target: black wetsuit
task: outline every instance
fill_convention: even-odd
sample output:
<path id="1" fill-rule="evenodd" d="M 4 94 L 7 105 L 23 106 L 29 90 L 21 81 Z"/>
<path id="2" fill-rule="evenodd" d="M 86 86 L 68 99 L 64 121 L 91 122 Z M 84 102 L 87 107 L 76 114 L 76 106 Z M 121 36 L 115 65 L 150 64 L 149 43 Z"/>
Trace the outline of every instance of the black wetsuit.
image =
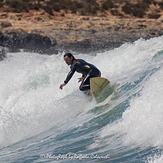
<path id="1" fill-rule="evenodd" d="M 72 62 L 70 69 L 71 67 L 71 69 L 67 76 L 66 81 L 65 79 L 64 83 L 67 84 L 75 72 L 75 71 L 82 74 L 83 75 L 81 76 L 85 78 L 83 79 L 81 84 L 79 88 L 82 92 L 83 91 L 90 89 L 90 78 L 95 77 L 100 77 L 101 75 L 101 73 L 99 69 L 98 69 L 93 65 L 81 59 L 74 59 Z"/>

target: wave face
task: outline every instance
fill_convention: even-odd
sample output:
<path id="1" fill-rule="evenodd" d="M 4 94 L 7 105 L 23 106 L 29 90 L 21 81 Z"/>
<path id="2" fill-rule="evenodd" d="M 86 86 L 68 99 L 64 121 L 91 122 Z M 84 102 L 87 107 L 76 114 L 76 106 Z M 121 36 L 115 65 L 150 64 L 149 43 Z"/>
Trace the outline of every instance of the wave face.
<path id="1" fill-rule="evenodd" d="M 69 83 L 61 91 L 58 87 L 62 84 L 69 70 L 63 59 L 63 54 L 52 55 L 50 56 L 22 52 L 18 53 L 8 53 L 7 58 L 0 62 L 0 74 L 1 74 L 0 87 L 0 162 L 72 162 L 105 162 L 118 163 L 122 162 L 133 163 L 139 162 L 152 163 L 150 162 L 159 163 L 163 161 L 163 102 L 162 98 L 163 94 L 163 37 L 159 37 L 148 40 L 141 39 L 131 44 L 127 43 L 118 48 L 112 50 L 99 53 L 93 56 L 89 54 L 79 54 L 74 57 L 81 58 L 97 66 L 101 71 L 103 76 L 111 81 L 110 86 L 113 90 L 111 95 L 101 102 L 97 103 L 95 99 L 84 94 L 78 90 L 79 85 L 77 81 L 81 74 L 75 73 Z"/>

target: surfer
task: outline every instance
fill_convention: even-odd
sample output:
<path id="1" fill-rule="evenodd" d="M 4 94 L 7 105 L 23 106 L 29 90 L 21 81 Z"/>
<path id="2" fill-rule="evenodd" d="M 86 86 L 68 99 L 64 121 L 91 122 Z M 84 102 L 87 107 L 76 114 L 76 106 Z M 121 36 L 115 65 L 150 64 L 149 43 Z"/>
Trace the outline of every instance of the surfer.
<path id="1" fill-rule="evenodd" d="M 82 77 L 78 78 L 79 79 L 78 82 L 79 82 L 83 81 L 82 82 L 79 88 L 81 91 L 85 91 L 90 89 L 90 78 L 95 77 L 100 77 L 101 75 L 101 73 L 99 69 L 94 66 L 94 65 L 89 63 L 82 59 L 75 59 L 75 57 L 70 53 L 66 53 L 64 56 L 64 60 L 68 66 L 69 64 L 70 66 L 70 71 L 67 76 L 63 84 L 60 85 L 60 89 L 62 89 L 69 81 L 75 72 L 75 71 L 82 74 Z"/>

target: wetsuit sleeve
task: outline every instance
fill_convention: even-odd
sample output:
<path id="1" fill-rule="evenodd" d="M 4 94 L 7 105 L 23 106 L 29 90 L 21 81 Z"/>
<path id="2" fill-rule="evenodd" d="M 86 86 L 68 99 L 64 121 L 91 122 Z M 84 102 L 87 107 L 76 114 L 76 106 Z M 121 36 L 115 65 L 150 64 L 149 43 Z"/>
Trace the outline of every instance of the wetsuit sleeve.
<path id="1" fill-rule="evenodd" d="M 70 71 L 67 76 L 64 82 L 66 84 L 67 84 L 75 72 L 76 70 L 76 65 L 72 66 Z"/>

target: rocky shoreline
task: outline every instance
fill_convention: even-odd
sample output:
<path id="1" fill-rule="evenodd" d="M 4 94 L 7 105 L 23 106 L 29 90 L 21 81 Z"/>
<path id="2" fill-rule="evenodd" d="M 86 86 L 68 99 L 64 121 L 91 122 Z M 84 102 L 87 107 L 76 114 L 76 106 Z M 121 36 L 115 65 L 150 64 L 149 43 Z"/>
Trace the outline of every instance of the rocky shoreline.
<path id="1" fill-rule="evenodd" d="M 112 49 L 118 47 L 126 42 L 133 42 L 138 39 L 141 38 L 147 39 L 163 35 L 163 14 L 157 19 L 152 19 L 128 17 L 112 16 L 108 15 L 102 16 L 81 16 L 74 14 L 67 14 L 63 17 L 64 16 L 58 15 L 50 16 L 45 13 L 41 12 L 35 12 L 33 13 L 19 13 L 21 14 L 13 13 L 0 13 L 0 25 L 1 29 L 0 34 L 0 46 L 9 48 L 13 52 L 23 49 L 27 51 L 33 51 L 46 54 L 57 54 L 58 50 L 61 51 L 69 51 L 71 50 L 82 53 L 88 53 L 101 50 L 101 49 L 105 50 Z"/>

